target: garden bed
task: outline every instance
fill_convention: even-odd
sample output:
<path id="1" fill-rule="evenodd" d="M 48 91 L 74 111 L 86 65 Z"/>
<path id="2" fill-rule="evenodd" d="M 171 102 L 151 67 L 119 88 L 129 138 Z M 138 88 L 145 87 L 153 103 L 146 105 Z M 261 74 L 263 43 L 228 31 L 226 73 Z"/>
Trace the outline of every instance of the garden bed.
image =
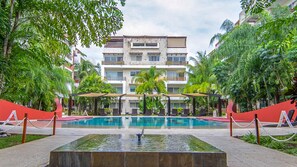
<path id="1" fill-rule="evenodd" d="M 260 139 L 260 145 L 269 148 L 273 149 L 286 153 L 296 156 L 297 156 L 297 135 L 296 135 L 290 140 L 285 142 L 281 142 L 273 140 L 271 137 L 267 136 L 261 136 Z M 256 136 L 253 135 L 253 134 L 249 134 L 241 137 L 238 137 L 242 140 L 249 143 L 256 144 Z M 294 134 L 289 134 L 291 135 L 279 136 L 272 136 L 275 138 L 279 140 L 284 140 L 289 138 Z"/>

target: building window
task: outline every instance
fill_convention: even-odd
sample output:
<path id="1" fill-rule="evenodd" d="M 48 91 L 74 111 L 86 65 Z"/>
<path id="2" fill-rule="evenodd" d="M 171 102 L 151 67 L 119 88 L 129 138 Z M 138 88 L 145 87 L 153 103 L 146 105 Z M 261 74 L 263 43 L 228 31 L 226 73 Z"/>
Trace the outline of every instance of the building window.
<path id="1" fill-rule="evenodd" d="M 167 78 L 168 80 L 177 81 L 184 81 L 185 79 L 184 72 L 169 71 L 167 73 Z"/>
<path id="2" fill-rule="evenodd" d="M 135 92 L 136 90 L 136 85 L 130 85 L 130 92 Z"/>
<path id="3" fill-rule="evenodd" d="M 123 88 L 121 87 L 115 87 L 116 91 L 116 93 L 121 94 L 123 93 Z"/>
<path id="4" fill-rule="evenodd" d="M 135 76 L 141 72 L 139 71 L 131 71 L 130 74 L 130 76 Z"/>
<path id="5" fill-rule="evenodd" d="M 160 61 L 160 56 L 149 56 L 149 61 Z"/>
<path id="6" fill-rule="evenodd" d="M 131 48 L 159 48 L 159 43 L 131 43 Z"/>
<path id="7" fill-rule="evenodd" d="M 119 108 L 119 103 L 117 102 L 115 103 L 111 103 L 109 107 L 112 108 Z M 121 106 L 123 106 L 123 103 L 121 103 Z"/>
<path id="8" fill-rule="evenodd" d="M 107 71 L 106 74 L 106 79 L 109 80 L 123 80 L 123 72 L 109 71 Z"/>
<path id="9" fill-rule="evenodd" d="M 188 54 L 184 53 L 168 53 L 167 56 L 167 61 L 174 62 L 185 62 L 186 60 L 186 55 Z"/>
<path id="10" fill-rule="evenodd" d="M 186 57 L 187 53 L 167 53 L 167 56 L 170 57 Z"/>
<path id="11" fill-rule="evenodd" d="M 105 58 L 104 56 L 104 61 L 108 62 L 112 62 L 123 61 L 123 57 L 111 57 L 113 56 L 109 57 L 111 56 L 106 56 Z"/>
<path id="12" fill-rule="evenodd" d="M 143 43 L 132 43 L 132 46 L 135 47 L 144 47 L 146 45 Z"/>
<path id="13" fill-rule="evenodd" d="M 167 57 L 167 61 L 178 62 L 183 62 L 187 59 L 184 57 Z"/>
<path id="14" fill-rule="evenodd" d="M 146 46 L 149 47 L 157 47 L 158 45 L 158 43 L 146 43 Z"/>
<path id="15" fill-rule="evenodd" d="M 110 54 L 104 54 L 104 61 L 107 62 L 114 62 L 123 61 L 123 54 L 111 53 L 112 54 L 108 53 Z"/>
<path id="16" fill-rule="evenodd" d="M 175 94 L 179 93 L 179 88 L 177 87 L 169 87 L 167 88 L 168 92 L 168 93 L 172 93 Z"/>
<path id="17" fill-rule="evenodd" d="M 137 109 L 139 108 L 139 102 L 137 101 L 130 101 L 130 108 Z"/>
<path id="18" fill-rule="evenodd" d="M 135 55 L 131 55 L 131 61 L 142 61 L 142 56 L 138 55 L 137 56 Z"/>
<path id="19" fill-rule="evenodd" d="M 173 56 L 176 54 L 167 54 L 167 60 L 166 65 L 185 65 L 187 64 L 186 60 L 186 56 L 182 56 L 179 54 L 178 54 L 179 56 Z"/>

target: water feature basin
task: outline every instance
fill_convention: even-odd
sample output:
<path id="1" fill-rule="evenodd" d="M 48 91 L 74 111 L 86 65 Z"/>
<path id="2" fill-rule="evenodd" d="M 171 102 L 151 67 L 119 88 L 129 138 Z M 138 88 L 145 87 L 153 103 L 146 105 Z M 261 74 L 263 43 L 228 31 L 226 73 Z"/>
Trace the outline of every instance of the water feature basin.
<path id="1" fill-rule="evenodd" d="M 136 135 L 127 134 L 103 135 L 91 134 L 93 135 L 88 135 L 54 150 L 50 154 L 50 166 L 101 166 L 124 167 L 136 166 L 147 167 L 163 167 L 175 166 L 192 167 L 204 167 L 208 166 L 215 167 L 223 167 L 227 166 L 226 159 L 226 153 L 202 141 L 191 135 L 144 135 L 139 143 Z"/>

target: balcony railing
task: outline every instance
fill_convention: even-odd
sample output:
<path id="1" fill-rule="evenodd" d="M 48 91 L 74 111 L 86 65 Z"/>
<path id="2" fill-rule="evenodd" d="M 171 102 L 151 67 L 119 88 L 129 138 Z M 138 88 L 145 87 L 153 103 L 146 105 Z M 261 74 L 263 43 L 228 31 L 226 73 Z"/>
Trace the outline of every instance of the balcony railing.
<path id="1" fill-rule="evenodd" d="M 105 80 L 110 81 L 123 81 L 126 79 L 123 77 L 105 77 Z"/>
<path id="2" fill-rule="evenodd" d="M 184 77 L 167 77 L 167 80 L 170 81 L 186 81 L 186 78 Z"/>
<path id="3" fill-rule="evenodd" d="M 188 61 L 166 61 L 166 65 L 187 65 L 188 63 Z"/>
<path id="4" fill-rule="evenodd" d="M 102 65 L 124 65 L 124 61 L 102 61 Z"/>
<path id="5" fill-rule="evenodd" d="M 168 91 L 169 94 L 179 94 L 181 92 L 177 91 Z"/>

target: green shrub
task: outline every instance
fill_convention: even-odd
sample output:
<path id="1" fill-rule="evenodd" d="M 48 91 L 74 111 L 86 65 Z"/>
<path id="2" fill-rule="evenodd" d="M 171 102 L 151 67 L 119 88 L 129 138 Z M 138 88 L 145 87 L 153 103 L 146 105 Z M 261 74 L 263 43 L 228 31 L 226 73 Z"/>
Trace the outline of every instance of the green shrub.
<path id="1" fill-rule="evenodd" d="M 297 156 L 297 134 L 294 138 L 289 141 L 283 142 L 276 141 L 271 138 L 272 137 L 266 136 L 261 136 L 260 139 L 260 145 L 273 149 L 277 150 L 290 154 Z M 246 142 L 254 144 L 258 144 L 256 142 L 256 136 L 254 135 L 250 132 L 250 133 L 241 137 L 240 138 L 240 139 L 245 141 Z M 291 133 L 290 135 L 280 136 L 273 136 L 276 138 L 280 140 L 284 140 L 287 139 L 293 135 Z"/>
<path id="2" fill-rule="evenodd" d="M 254 135 L 250 132 L 250 133 L 241 137 L 241 139 L 245 141 L 246 142 L 254 144 L 256 144 L 256 136 Z"/>

